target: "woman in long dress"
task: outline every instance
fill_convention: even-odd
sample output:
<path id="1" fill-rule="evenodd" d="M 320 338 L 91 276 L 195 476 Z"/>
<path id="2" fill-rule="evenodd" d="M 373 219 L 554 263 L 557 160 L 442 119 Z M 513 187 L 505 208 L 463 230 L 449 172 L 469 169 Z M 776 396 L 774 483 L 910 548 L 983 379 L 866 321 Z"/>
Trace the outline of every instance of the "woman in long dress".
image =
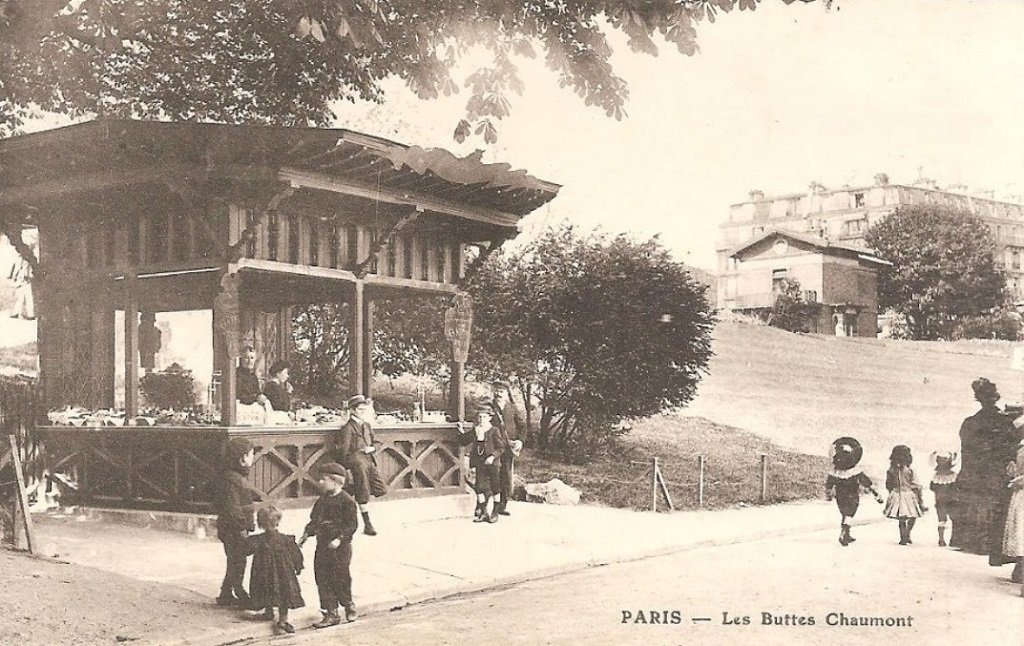
<path id="1" fill-rule="evenodd" d="M 960 429 L 961 449 L 961 469 L 957 482 L 960 510 L 950 541 L 951 546 L 976 554 L 987 554 L 991 565 L 1001 565 L 1014 561 L 1002 555 L 1002 540 L 1009 497 L 1005 466 L 1014 459 L 1018 442 L 1022 435 L 1019 427 L 1024 418 L 1015 418 L 996 407 L 1001 396 L 995 384 L 983 377 L 972 382 L 975 399 L 982 405 L 980 410 L 964 420 Z"/>
<path id="2" fill-rule="evenodd" d="M 1014 583 L 1024 583 L 1024 440 L 1018 446 L 1016 459 L 1007 469 L 1008 475 L 1011 479 L 1008 488 L 1013 492 L 1008 506 L 1007 517 L 1003 539 L 1003 553 L 1008 557 L 1016 558 L 1016 564 L 1011 578 Z"/>

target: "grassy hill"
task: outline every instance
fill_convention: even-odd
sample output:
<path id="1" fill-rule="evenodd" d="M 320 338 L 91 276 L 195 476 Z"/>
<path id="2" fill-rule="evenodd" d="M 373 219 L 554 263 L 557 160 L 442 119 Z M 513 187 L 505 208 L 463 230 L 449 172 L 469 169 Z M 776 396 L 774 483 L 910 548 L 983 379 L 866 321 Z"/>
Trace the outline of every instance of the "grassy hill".
<path id="1" fill-rule="evenodd" d="M 1024 373 L 1010 370 L 1013 343 L 992 341 L 940 342 L 914 342 L 792 334 L 772 328 L 734 322 L 721 322 L 713 332 L 715 355 L 695 401 L 682 412 L 757 433 L 783 446 L 811 454 L 826 455 L 830 441 L 841 435 L 855 435 L 865 445 L 865 462 L 874 476 L 884 470 L 890 448 L 897 442 L 910 445 L 917 460 L 923 464 L 929 452 L 942 447 L 957 448 L 959 426 L 963 418 L 977 410 L 969 383 L 981 375 L 997 382 L 1006 401 L 1021 401 Z"/>

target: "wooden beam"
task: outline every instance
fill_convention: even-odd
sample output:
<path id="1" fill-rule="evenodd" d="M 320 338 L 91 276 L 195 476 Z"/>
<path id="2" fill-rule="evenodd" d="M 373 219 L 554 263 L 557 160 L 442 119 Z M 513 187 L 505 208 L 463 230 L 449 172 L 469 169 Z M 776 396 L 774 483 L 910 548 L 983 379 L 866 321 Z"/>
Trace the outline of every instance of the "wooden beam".
<path id="1" fill-rule="evenodd" d="M 362 332 L 363 336 L 363 340 L 362 344 L 363 350 L 362 356 L 363 364 L 361 372 L 362 376 L 362 394 L 368 397 L 371 396 L 373 372 L 374 326 L 374 304 L 373 300 L 364 294 L 363 302 L 364 310 L 362 318 L 363 326 Z"/>
<path id="2" fill-rule="evenodd" d="M 359 182 L 346 181 L 329 175 L 308 172 L 290 168 L 282 168 L 279 172 L 279 178 L 295 187 L 344 194 L 392 204 L 415 206 L 425 210 L 503 227 L 516 228 L 520 217 L 514 214 L 482 207 L 471 207 L 425 194 L 411 191 L 401 193 Z"/>
<path id="3" fill-rule="evenodd" d="M 349 387 L 354 390 L 359 391 L 355 394 L 363 394 L 362 389 L 365 384 L 364 368 L 365 370 L 364 353 L 368 351 L 365 347 L 366 338 L 364 334 L 365 299 L 364 284 L 360 279 L 353 284 L 351 306 L 352 315 L 349 338 L 350 347 L 349 354 Z"/>
<path id="4" fill-rule="evenodd" d="M 379 236 L 374 244 L 369 250 L 367 255 L 362 261 L 358 263 L 355 269 L 356 276 L 361 279 L 367 275 L 374 259 L 379 258 L 379 254 L 391 245 L 395 236 L 407 225 L 415 220 L 423 211 L 422 207 L 416 205 L 415 209 L 402 216 L 392 227 Z"/>
<path id="5" fill-rule="evenodd" d="M 124 325 L 125 351 L 125 424 L 132 420 L 138 415 L 139 395 L 139 345 L 138 340 L 139 312 L 136 280 L 134 274 L 130 273 L 126 276 L 125 287 Z"/>

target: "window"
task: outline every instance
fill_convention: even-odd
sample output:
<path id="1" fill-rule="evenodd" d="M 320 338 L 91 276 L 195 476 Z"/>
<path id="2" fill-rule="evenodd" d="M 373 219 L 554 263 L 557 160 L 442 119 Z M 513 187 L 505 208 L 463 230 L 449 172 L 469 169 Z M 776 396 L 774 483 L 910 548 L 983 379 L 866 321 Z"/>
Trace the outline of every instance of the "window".
<path id="1" fill-rule="evenodd" d="M 816 290 L 805 290 L 804 294 L 804 298 L 806 302 L 810 303 L 814 303 L 818 302 Z"/>
<path id="2" fill-rule="evenodd" d="M 1017 250 L 1013 250 L 1011 253 L 1011 269 L 1015 270 L 1019 270 L 1021 268 L 1020 261 L 1020 252 Z"/>
<path id="3" fill-rule="evenodd" d="M 787 278 L 787 269 L 777 269 L 772 271 L 772 294 L 782 293 L 784 284 Z"/>
<path id="4" fill-rule="evenodd" d="M 865 195 L 863 192 L 853 193 L 854 208 L 862 208 L 865 204 Z"/>

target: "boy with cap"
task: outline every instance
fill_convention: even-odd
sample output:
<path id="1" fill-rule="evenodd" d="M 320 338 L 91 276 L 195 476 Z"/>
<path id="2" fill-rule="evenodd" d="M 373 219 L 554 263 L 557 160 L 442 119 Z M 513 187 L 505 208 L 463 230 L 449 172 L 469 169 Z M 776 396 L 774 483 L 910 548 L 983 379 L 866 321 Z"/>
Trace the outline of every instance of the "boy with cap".
<path id="1" fill-rule="evenodd" d="M 476 474 L 474 485 L 477 501 L 473 522 L 497 523 L 499 511 L 496 503 L 492 506 L 492 513 L 488 514 L 488 504 L 500 490 L 500 461 L 502 453 L 502 443 L 499 429 L 491 425 L 492 413 L 492 404 L 484 402 L 477 411 L 478 420 L 473 433 L 467 432 L 459 439 L 462 445 L 469 444 L 469 464 Z"/>
<path id="2" fill-rule="evenodd" d="M 248 554 L 248 534 L 256 529 L 253 518 L 255 508 L 254 503 L 260 500 L 260 494 L 247 483 L 247 476 L 255 458 L 255 446 L 246 438 L 232 438 L 226 444 L 224 458 L 224 469 L 221 473 L 216 501 L 218 539 L 222 542 L 226 560 L 226 569 L 220 592 L 216 600 L 219 606 L 235 605 L 248 607 L 249 597 L 243 586 L 243 582 Z"/>
<path id="3" fill-rule="evenodd" d="M 347 479 L 347 472 L 344 466 L 336 463 L 327 463 L 319 466 L 317 485 L 321 492 L 311 511 L 309 523 L 299 541 L 300 548 L 310 536 L 315 536 L 317 540 L 314 558 L 314 575 L 323 614 L 323 618 L 313 624 L 313 628 L 325 628 L 337 625 L 341 622 L 338 612 L 339 603 L 344 609 L 347 621 L 353 621 L 357 615 L 352 597 L 350 567 L 352 556 L 352 537 L 358 529 L 357 503 L 344 489 Z"/>
<path id="4" fill-rule="evenodd" d="M 363 521 L 365 535 L 373 536 L 377 534 L 366 508 L 371 495 L 378 497 L 387 494 L 387 488 L 378 471 L 375 454 L 377 450 L 372 428 L 366 420 L 369 415 L 370 407 L 370 400 L 362 395 L 355 395 L 348 400 L 346 405 L 350 412 L 349 420 L 341 427 L 336 440 L 336 452 L 337 460 L 351 471 L 353 496 L 358 504 Z"/>

